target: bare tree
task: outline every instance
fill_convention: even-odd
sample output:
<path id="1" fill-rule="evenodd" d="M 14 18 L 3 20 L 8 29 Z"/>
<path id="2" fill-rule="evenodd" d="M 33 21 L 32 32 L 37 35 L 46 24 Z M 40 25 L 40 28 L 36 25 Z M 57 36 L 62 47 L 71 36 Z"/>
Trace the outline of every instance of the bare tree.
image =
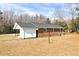
<path id="1" fill-rule="evenodd" d="M 12 30 L 13 26 L 14 20 L 14 12 L 11 10 L 3 10 L 3 15 L 4 27 L 3 25 L 4 29 L 4 32 L 11 32 L 12 33 L 13 28 Z M 5 28 L 6 28 L 6 29 L 5 30 Z"/>
<path id="2" fill-rule="evenodd" d="M 32 17 L 32 22 L 44 23 L 47 23 L 47 18 L 43 15 L 41 14 L 39 15 L 35 14 L 37 15 Z"/>
<path id="3" fill-rule="evenodd" d="M 0 33 L 2 33 L 4 28 L 3 25 L 4 22 L 3 21 L 2 13 L 3 14 L 0 10 Z"/>
<path id="4" fill-rule="evenodd" d="M 54 12 L 53 16 L 54 15 L 53 19 L 54 17 L 54 20 L 63 21 L 65 16 L 64 17 L 64 13 L 62 9 L 61 8 L 57 9 L 59 8 L 55 8 Z"/>

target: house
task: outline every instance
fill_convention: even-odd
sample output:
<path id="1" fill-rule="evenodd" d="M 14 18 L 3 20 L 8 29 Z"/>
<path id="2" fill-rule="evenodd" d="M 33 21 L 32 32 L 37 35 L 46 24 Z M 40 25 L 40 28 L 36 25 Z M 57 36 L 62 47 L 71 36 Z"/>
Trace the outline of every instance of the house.
<path id="1" fill-rule="evenodd" d="M 18 30 L 19 30 L 20 34 L 19 35 L 20 38 L 28 38 L 37 37 L 44 36 L 48 36 L 48 34 L 53 35 L 60 35 L 62 33 L 62 29 L 63 29 L 61 26 L 52 24 L 40 23 L 15 23 L 13 29 Z"/>

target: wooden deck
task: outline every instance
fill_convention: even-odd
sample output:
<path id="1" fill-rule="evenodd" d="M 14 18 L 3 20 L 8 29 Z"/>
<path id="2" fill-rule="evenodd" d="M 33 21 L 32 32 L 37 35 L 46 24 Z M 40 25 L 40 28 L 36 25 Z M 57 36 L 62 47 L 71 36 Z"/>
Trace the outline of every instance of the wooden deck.
<path id="1" fill-rule="evenodd" d="M 59 32 L 44 32 L 42 33 L 38 33 L 38 37 L 50 36 L 59 36 L 65 34 L 62 32 L 63 33 Z"/>

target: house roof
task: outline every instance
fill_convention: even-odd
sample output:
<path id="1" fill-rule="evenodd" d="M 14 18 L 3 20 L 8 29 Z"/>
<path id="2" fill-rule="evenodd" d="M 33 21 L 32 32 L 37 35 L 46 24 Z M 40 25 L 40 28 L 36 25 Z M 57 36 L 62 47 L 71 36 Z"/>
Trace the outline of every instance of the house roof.
<path id="1" fill-rule="evenodd" d="M 16 23 L 19 25 L 24 28 L 62 28 L 62 27 L 58 25 L 52 24 L 40 23 Z"/>

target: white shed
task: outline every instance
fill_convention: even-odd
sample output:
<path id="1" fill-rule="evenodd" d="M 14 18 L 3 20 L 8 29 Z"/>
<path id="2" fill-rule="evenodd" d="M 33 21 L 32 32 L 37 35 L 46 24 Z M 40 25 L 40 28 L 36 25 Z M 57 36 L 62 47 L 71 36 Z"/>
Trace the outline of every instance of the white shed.
<path id="1" fill-rule="evenodd" d="M 15 23 L 13 29 L 17 29 L 15 30 L 19 29 L 20 32 L 19 37 L 22 38 L 27 38 L 38 37 L 38 30 L 41 28 L 45 29 L 47 32 L 47 29 L 51 29 L 49 28 L 53 29 L 57 28 L 55 29 L 60 29 L 59 32 L 62 28 L 62 27 L 57 25 L 51 24 L 38 23 Z"/>
<path id="2" fill-rule="evenodd" d="M 27 24 L 15 23 L 14 27 L 12 28 L 15 29 L 19 29 L 20 30 L 20 34 L 19 37 L 21 38 L 25 38 L 36 37 L 36 32 L 37 28 L 32 24 L 28 23 Z"/>

